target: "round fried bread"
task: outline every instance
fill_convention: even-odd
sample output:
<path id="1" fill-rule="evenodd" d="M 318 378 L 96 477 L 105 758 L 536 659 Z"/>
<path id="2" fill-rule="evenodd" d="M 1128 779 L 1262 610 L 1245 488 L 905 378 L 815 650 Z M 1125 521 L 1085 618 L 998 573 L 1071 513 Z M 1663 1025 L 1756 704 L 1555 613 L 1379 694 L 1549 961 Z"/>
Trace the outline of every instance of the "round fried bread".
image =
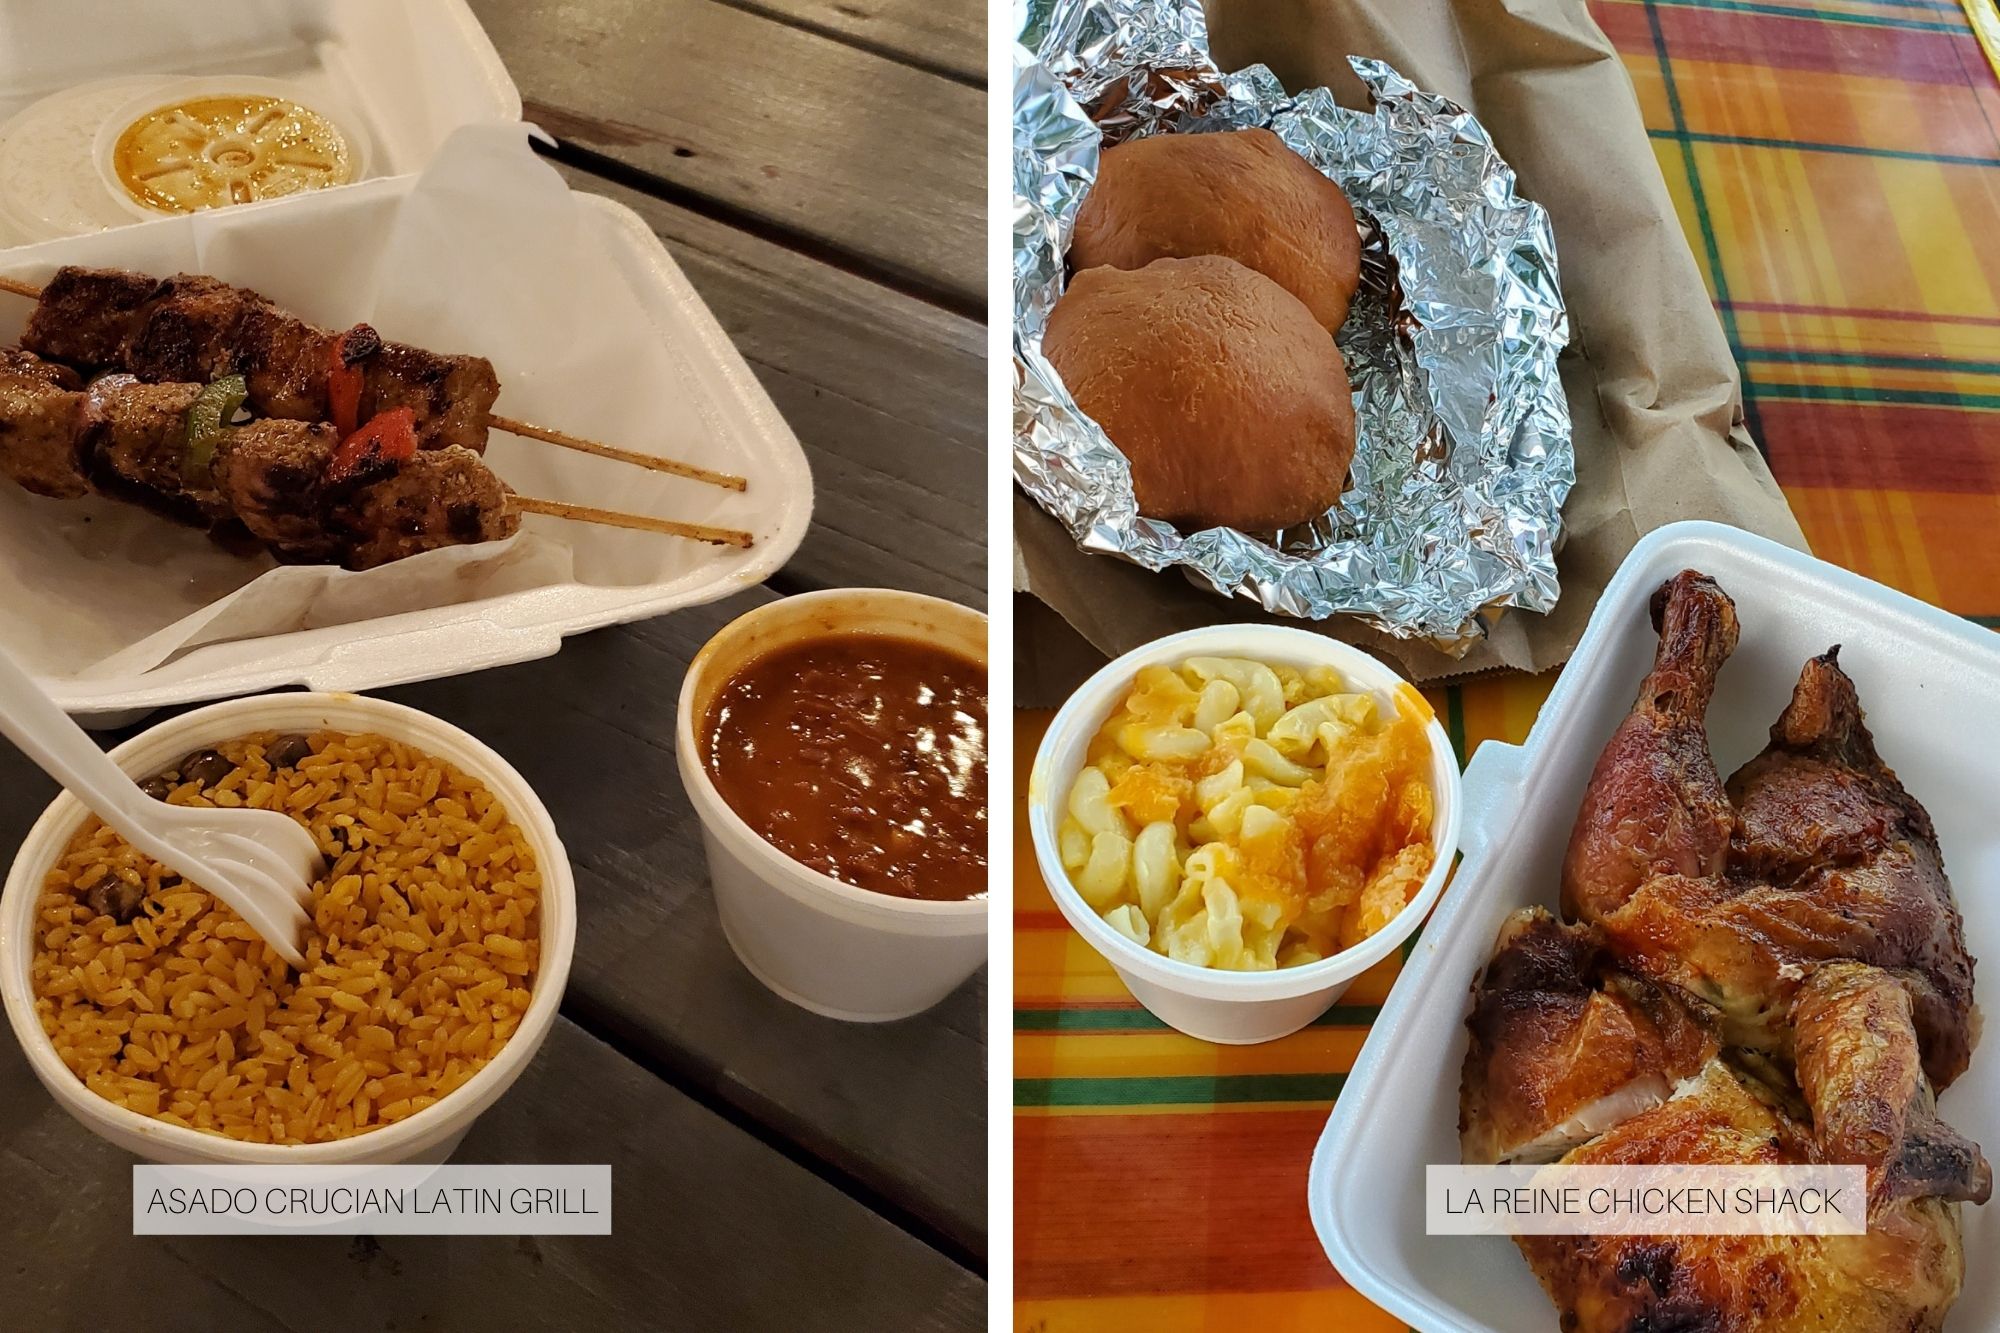
<path id="1" fill-rule="evenodd" d="M 1135 271 L 1099 267 L 1078 273 L 1050 315 L 1042 347 L 1081 409 L 1101 426 L 1130 463 L 1139 512 L 1189 530 L 1220 526 L 1260 533 L 1310 520 L 1330 509 L 1342 492 L 1354 449 L 1354 414 L 1340 350 L 1303 304 L 1273 281 L 1228 258 L 1162 259 Z"/>
<path id="2" fill-rule="evenodd" d="M 1303 301 L 1327 332 L 1339 329 L 1359 281 L 1360 241 L 1353 210 L 1342 190 L 1266 129 L 1156 135 L 1111 146 L 1101 155 L 1098 178 L 1080 209 L 1068 257 L 1074 270 L 1103 266 L 1138 270 L 1161 258 L 1222 255 L 1258 271 Z"/>

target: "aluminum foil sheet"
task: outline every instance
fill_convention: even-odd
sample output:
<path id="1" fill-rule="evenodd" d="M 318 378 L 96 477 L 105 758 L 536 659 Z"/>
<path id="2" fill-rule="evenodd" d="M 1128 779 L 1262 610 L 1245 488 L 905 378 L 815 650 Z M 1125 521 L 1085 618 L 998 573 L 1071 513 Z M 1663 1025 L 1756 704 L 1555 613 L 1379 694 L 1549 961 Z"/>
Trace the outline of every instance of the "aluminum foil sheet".
<path id="1" fill-rule="evenodd" d="M 1476 119 L 1446 99 L 1419 90 L 1383 62 L 1349 57 L 1374 104 L 1370 112 L 1342 109 L 1323 87 L 1291 97 L 1262 65 L 1224 74 L 1212 64 L 1199 0 L 1036 0 L 1027 8 L 1014 68 L 1015 473 L 1019 484 L 1090 552 L 1117 555 L 1154 571 L 1177 566 L 1198 583 L 1280 614 L 1312 619 L 1351 614 L 1389 633 L 1463 654 L 1506 607 L 1545 611 L 1556 602 L 1560 509 L 1575 479 L 1570 420 L 1556 362 L 1569 334 L 1547 213 L 1516 193 L 1514 175 Z M 1041 352 L 1042 328 L 1064 285 L 1064 256 L 1080 204 L 1094 179 L 1100 145 L 1151 134 L 1196 132 L 1265 126 L 1346 190 L 1363 230 L 1362 285 L 1338 338 L 1355 394 L 1357 438 L 1349 489 L 1337 507 L 1307 527 L 1261 535 L 1222 528 L 1187 534 L 1137 513 L 1126 459 L 1078 408 Z"/>

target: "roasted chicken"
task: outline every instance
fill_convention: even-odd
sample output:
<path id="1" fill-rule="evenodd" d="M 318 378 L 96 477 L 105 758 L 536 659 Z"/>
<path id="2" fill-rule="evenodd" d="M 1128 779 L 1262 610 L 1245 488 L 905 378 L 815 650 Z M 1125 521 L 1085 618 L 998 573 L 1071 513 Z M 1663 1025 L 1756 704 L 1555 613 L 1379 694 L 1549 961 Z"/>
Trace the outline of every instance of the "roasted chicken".
<path id="1" fill-rule="evenodd" d="M 1879 756 L 1836 648 L 1808 662 L 1765 750 L 1724 783 L 1709 752 L 1705 719 L 1720 669 L 1738 644 L 1736 607 L 1712 579 L 1688 570 L 1665 583 L 1652 602 L 1660 648 L 1635 705 L 1599 756 L 1562 867 L 1562 922 L 1537 909 L 1510 919 L 1475 993 L 1460 1097 L 1464 1160 L 1723 1164 L 1832 1162 L 1868 1168 L 1870 1229 L 1866 1237 L 1520 1237 L 1521 1248 L 1562 1313 L 1565 1333 L 1675 1329 L 1903 1331 L 1937 1329 L 1957 1293 L 1963 1268 L 1955 1203 L 1989 1198 L 1992 1171 L 1978 1149 L 1937 1117 L 1934 1094 L 1966 1069 L 1977 1034 L 1972 961 L 1930 818 Z"/>
<path id="2" fill-rule="evenodd" d="M 1866 1235 L 1522 1236 L 1517 1243 L 1562 1316 L 1564 1333 L 1916 1333 L 1938 1329 L 1960 1292 L 1965 1261 L 1956 1206 L 1934 1197 L 1901 1200 L 1872 1209 Z M 1679 1160 L 1727 1167 L 1805 1163 L 1815 1160 L 1809 1131 L 1786 1110 L 1784 1096 L 1719 1059 L 1712 1061 L 1671 1100 L 1624 1121 L 1563 1160 L 1576 1165 L 1636 1165 Z"/>

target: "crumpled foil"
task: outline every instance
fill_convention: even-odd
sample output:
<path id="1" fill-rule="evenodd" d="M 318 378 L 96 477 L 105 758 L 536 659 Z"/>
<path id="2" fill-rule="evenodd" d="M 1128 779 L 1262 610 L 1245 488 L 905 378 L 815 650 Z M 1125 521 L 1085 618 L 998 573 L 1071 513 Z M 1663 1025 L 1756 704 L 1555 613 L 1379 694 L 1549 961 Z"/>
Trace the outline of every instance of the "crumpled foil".
<path id="1" fill-rule="evenodd" d="M 1575 479 L 1570 418 L 1556 363 L 1569 333 L 1547 213 L 1515 192 L 1515 177 L 1475 118 L 1444 98 L 1421 91 L 1383 62 L 1349 57 L 1374 104 L 1368 113 L 1341 108 L 1324 87 L 1290 97 L 1265 66 L 1223 74 L 1212 63 L 1199 0 L 1035 0 L 1027 8 L 1014 68 L 1015 474 L 1020 485 L 1088 551 L 1121 556 L 1153 571 L 1178 566 L 1199 584 L 1256 602 L 1269 612 L 1311 619 L 1351 614 L 1384 631 L 1463 655 L 1505 607 L 1545 611 L 1556 602 L 1560 509 Z M 1151 134 L 1245 128 L 1263 125 L 1343 187 L 1363 228 L 1362 284 L 1338 338 L 1356 398 L 1356 446 L 1349 488 L 1338 506 L 1310 525 L 1271 535 L 1219 529 L 1187 534 L 1137 513 L 1127 461 L 1097 425 L 1081 413 L 1041 351 L 1042 331 L 1064 283 L 1064 253 L 1103 144 Z"/>

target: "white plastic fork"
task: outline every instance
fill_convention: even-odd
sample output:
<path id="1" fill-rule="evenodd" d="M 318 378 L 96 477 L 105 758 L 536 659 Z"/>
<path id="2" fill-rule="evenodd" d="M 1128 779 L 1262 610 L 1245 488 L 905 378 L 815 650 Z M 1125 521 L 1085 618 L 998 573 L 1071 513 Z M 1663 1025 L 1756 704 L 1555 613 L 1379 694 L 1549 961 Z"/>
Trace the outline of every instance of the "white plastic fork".
<path id="1" fill-rule="evenodd" d="M 0 651 L 0 732 L 136 849 L 229 905 L 296 970 L 306 965 L 299 943 L 311 919 L 306 910 L 313 882 L 324 869 L 322 857 L 305 827 L 275 810 L 176 807 L 145 794 L 5 651 Z"/>

